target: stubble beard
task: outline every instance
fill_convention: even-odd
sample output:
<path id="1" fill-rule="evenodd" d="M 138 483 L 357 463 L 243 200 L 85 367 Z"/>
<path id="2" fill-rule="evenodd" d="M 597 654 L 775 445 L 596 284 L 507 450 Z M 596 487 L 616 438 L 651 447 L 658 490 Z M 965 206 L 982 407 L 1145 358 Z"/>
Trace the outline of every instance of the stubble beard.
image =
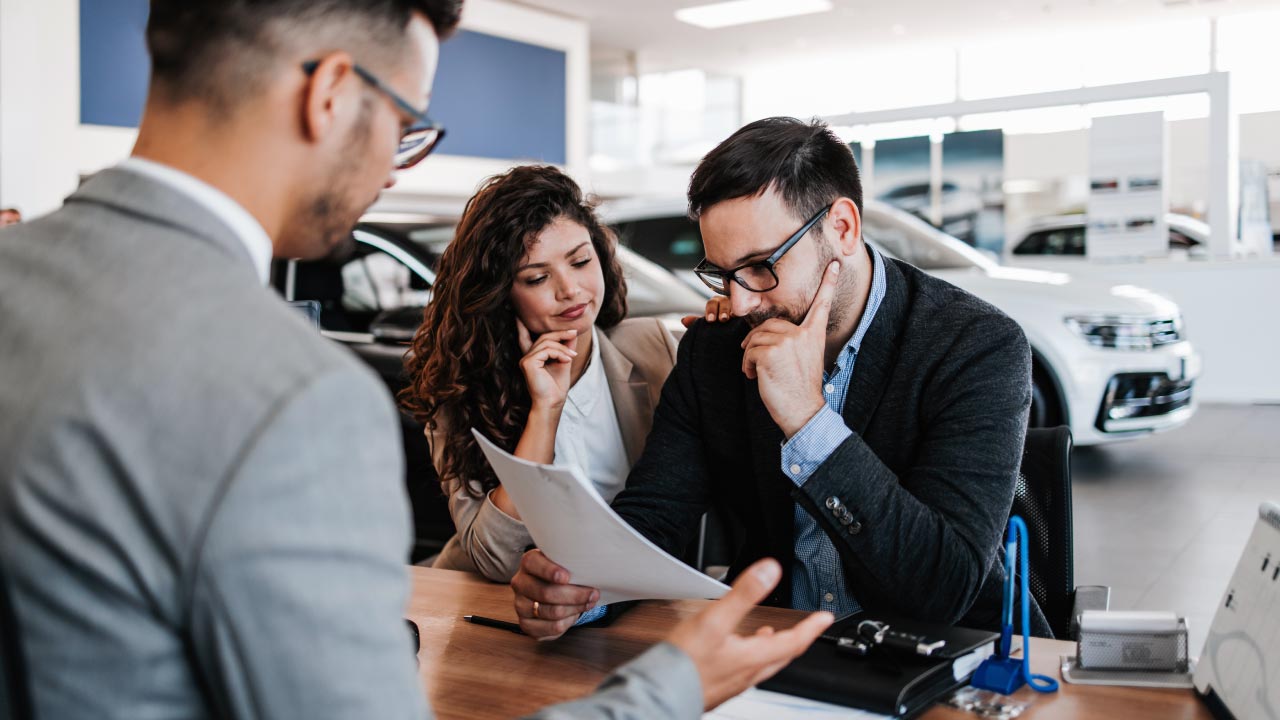
<path id="1" fill-rule="evenodd" d="M 815 274 L 806 285 L 801 297 L 808 298 L 804 306 L 780 305 L 750 313 L 743 319 L 754 329 L 769 319 L 780 318 L 799 326 L 804 321 L 819 288 L 824 274 L 832 261 L 837 259 L 835 254 L 825 242 L 818 242 L 817 246 L 820 260 Z M 851 268 L 842 267 L 842 272 L 837 279 L 837 286 L 830 311 L 826 330 L 828 334 L 841 327 L 849 310 L 841 299 L 849 296 L 849 288 L 856 285 L 856 276 Z M 842 262 L 843 266 L 851 263 Z"/>
<path id="2" fill-rule="evenodd" d="M 350 132 L 345 153 L 335 161 L 322 178 L 316 180 L 323 185 L 305 206 L 304 216 L 293 232 L 306 233 L 309 237 L 300 239 L 308 246 L 314 248 L 317 259 L 342 260 L 354 253 L 356 243 L 352 233 L 359 219 L 377 198 L 377 193 L 368 199 L 360 189 L 353 187 L 353 183 L 361 176 L 361 162 L 369 154 L 370 132 L 373 113 L 371 104 L 367 103 L 362 106 L 361 116 Z"/>

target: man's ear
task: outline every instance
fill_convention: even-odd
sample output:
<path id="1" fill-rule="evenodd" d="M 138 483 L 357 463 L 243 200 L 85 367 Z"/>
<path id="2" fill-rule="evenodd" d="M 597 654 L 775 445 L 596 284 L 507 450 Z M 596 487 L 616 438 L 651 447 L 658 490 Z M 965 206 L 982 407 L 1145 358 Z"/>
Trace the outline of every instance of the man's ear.
<path id="1" fill-rule="evenodd" d="M 354 70 L 354 61 L 348 53 L 340 51 L 329 54 L 319 60 L 314 70 L 308 77 L 303 91 L 302 128 L 305 137 L 309 142 L 318 143 L 339 127 L 350 121 L 347 118 L 359 112 L 359 93 L 361 80 Z"/>
<path id="2" fill-rule="evenodd" d="M 842 197 L 834 202 L 829 212 L 836 235 L 836 239 L 842 254 L 846 256 L 855 254 L 862 245 L 862 229 L 861 214 L 856 205 L 850 198 Z"/>

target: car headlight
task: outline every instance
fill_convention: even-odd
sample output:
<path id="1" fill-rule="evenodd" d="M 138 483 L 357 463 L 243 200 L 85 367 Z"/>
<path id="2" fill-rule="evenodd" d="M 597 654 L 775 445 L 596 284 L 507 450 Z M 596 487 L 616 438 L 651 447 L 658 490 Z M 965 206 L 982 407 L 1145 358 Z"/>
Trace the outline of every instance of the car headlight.
<path id="1" fill-rule="evenodd" d="M 1124 350 L 1151 350 L 1160 346 L 1181 341 L 1184 337 L 1181 317 L 1163 318 L 1133 318 L 1103 315 L 1077 315 L 1065 317 L 1065 324 L 1084 340 L 1094 346 Z"/>

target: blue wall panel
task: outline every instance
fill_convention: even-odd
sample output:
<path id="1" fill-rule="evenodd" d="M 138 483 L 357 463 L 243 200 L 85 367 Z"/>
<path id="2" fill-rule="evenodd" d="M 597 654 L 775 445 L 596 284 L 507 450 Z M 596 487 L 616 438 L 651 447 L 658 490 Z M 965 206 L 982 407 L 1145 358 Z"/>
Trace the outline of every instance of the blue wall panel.
<path id="1" fill-rule="evenodd" d="M 144 105 L 149 75 L 149 58 L 146 51 L 144 34 L 149 5 L 148 0 L 80 0 L 80 123 L 136 128 Z"/>
<path id="2" fill-rule="evenodd" d="M 448 129 L 438 153 L 505 160 L 534 160 L 562 164 L 566 163 L 566 56 L 565 52 L 470 31 L 462 31 L 443 44 L 430 110 L 431 117 Z M 143 37 L 149 4 L 148 0 L 80 0 L 81 123 L 136 128 L 144 102 L 150 66 Z"/>
<path id="3" fill-rule="evenodd" d="M 565 52 L 475 32 L 463 31 L 443 44 L 429 115 L 447 128 L 447 134 L 437 151 L 451 154 L 507 160 L 526 159 L 562 164 L 566 162 L 566 56 Z"/>

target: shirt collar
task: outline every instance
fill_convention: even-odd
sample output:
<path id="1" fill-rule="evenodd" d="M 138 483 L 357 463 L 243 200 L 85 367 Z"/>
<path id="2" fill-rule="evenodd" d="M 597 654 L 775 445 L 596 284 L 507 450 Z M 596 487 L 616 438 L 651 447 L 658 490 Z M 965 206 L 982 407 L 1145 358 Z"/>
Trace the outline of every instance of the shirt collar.
<path id="1" fill-rule="evenodd" d="M 181 192 L 203 205 L 216 216 L 225 222 L 244 246 L 252 261 L 260 282 L 265 286 L 268 282 L 273 249 L 271 240 L 259 222 L 235 200 L 216 188 L 186 173 L 166 165 L 135 156 L 120 163 L 119 168 L 141 174 Z"/>
<path id="2" fill-rule="evenodd" d="M 833 374 L 839 373 L 847 356 L 857 356 L 862 341 L 870 327 L 886 294 L 887 283 L 883 257 L 871 244 L 865 244 L 872 259 L 872 282 L 866 305 L 862 314 L 859 324 L 844 349 L 836 359 Z"/>

